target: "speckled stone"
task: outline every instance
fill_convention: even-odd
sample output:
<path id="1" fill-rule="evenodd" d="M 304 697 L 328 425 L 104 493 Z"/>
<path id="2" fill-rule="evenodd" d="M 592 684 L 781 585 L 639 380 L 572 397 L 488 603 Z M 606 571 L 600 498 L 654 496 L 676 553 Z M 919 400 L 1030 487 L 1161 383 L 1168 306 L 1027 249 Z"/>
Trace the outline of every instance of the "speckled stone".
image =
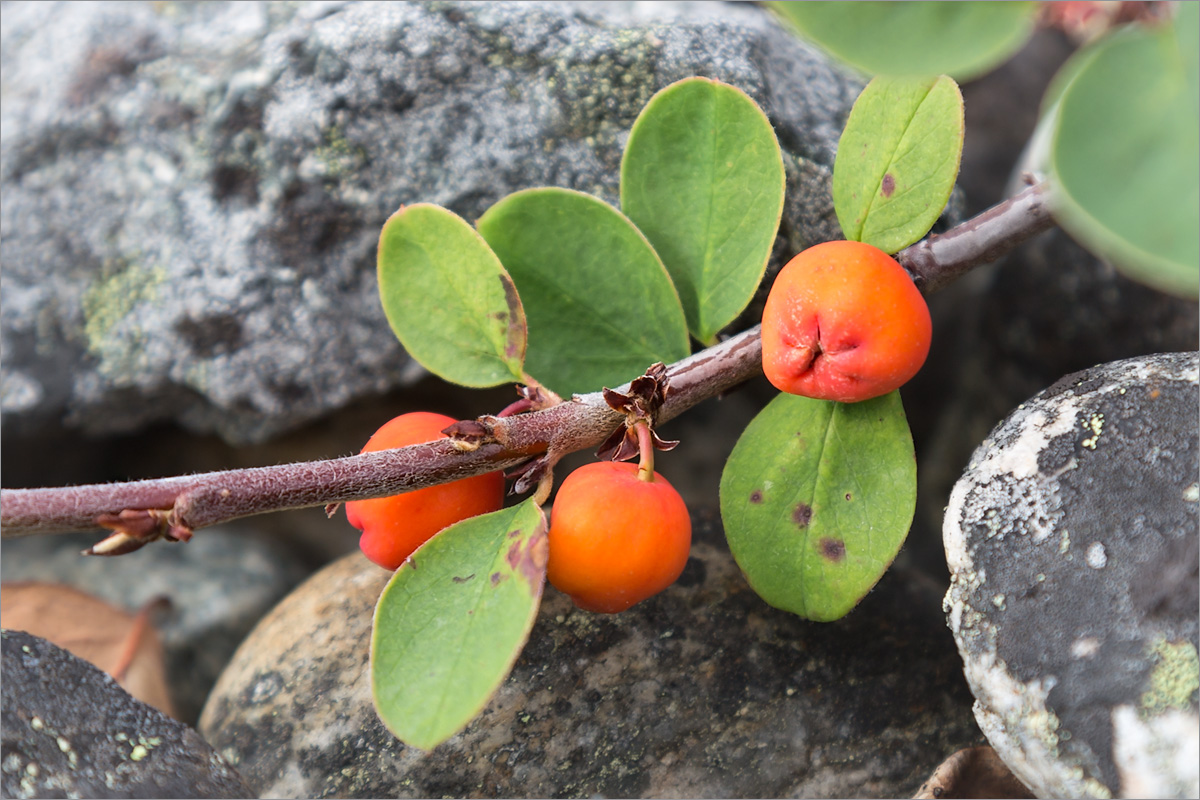
<path id="1" fill-rule="evenodd" d="M 238 774 L 189 727 L 134 699 L 99 669 L 44 640 L 22 632 L 4 631 L 0 636 L 3 669 L 2 738 L 0 757 L 0 787 L 7 798 L 56 797 L 85 797 L 233 798 L 254 796 Z"/>
<path id="2" fill-rule="evenodd" d="M 67 584 L 134 613 L 156 597 L 166 597 L 171 604 L 152 618 L 162 640 L 172 698 L 181 721 L 194 724 L 209 692 L 234 650 L 259 619 L 310 572 L 287 546 L 256 535 L 253 523 L 240 522 L 202 530 L 187 544 L 161 542 L 117 558 L 82 557 L 80 551 L 97 542 L 104 533 L 5 539 L 1 547 L 0 577 L 4 580 L 31 580 Z"/>
<path id="3" fill-rule="evenodd" d="M 1114 796 L 1196 797 L 1200 787 L 1196 756 L 1200 743 L 1198 639 L 1198 465 L 1200 442 L 1197 419 L 1199 355 L 1184 353 L 1149 356 L 1106 364 L 1068 376 L 1020 406 L 980 445 L 953 491 L 945 516 L 944 540 L 953 582 L 944 602 L 976 701 L 976 718 L 995 749 L 1023 782 L 1041 797 Z"/>
<path id="4" fill-rule="evenodd" d="M 748 587 L 729 555 L 715 513 L 696 515 L 693 554 L 678 584 L 621 615 L 597 615 L 577 610 L 566 597 L 548 587 L 538 620 L 512 675 L 468 729 L 427 754 L 403 746 L 387 732 L 374 715 L 368 684 L 368 643 L 373 605 L 389 574 L 354 554 L 325 568 L 277 607 L 246 640 L 219 681 L 201 718 L 200 730 L 262 796 L 293 797 L 700 797 L 909 796 L 950 752 L 983 741 L 970 715 L 970 697 L 938 606 L 940 589 L 910 574 L 886 576 L 860 607 L 838 623 L 813 623 L 767 606 Z"/>
<path id="5" fill-rule="evenodd" d="M 580 190 L 617 202 L 621 152 L 633 121 L 655 91 L 692 74 L 720 79 L 744 89 L 762 105 L 781 139 L 793 198 L 784 213 L 780 236 L 791 248 L 839 236 L 828 193 L 837 136 L 862 83 L 782 28 L 766 10 L 750 3 L 647 3 L 475 2 L 153 3 L 98 2 L 85 4 L 13 3 L 5 6 L 2 49 L 5 92 L 0 118 L 0 231 L 4 239 L 0 382 L 3 432 L 31 437 L 62 427 L 110 436 L 165 421 L 236 443 L 260 442 L 365 397 L 410 385 L 425 372 L 408 360 L 387 324 L 376 293 L 375 256 L 381 225 L 402 204 L 436 202 L 471 220 L 512 191 L 546 184 Z"/>

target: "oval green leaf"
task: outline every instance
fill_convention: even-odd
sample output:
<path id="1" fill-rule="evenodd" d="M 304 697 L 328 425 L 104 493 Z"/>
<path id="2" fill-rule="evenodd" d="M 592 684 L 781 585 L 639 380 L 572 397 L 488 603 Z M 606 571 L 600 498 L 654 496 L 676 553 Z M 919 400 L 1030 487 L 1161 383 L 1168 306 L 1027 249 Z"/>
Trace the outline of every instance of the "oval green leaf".
<path id="1" fill-rule="evenodd" d="M 943 211 L 953 190 L 961 158 L 964 128 L 963 105 L 960 90 L 951 78 L 943 76 L 935 79 L 877 77 L 870 82 L 856 101 L 841 137 L 834 167 L 832 191 L 836 214 L 847 239 L 868 243 L 892 254 L 923 238 Z"/>
<path id="2" fill-rule="evenodd" d="M 381 301 L 390 326 L 409 354 L 429 371 L 450 382 L 473 387 L 485 387 L 522 379 L 527 332 L 525 314 L 511 279 L 490 247 L 468 223 L 448 210 L 431 204 L 416 204 L 402 208 L 384 224 L 378 251 L 378 278 Z"/>
<path id="3" fill-rule="evenodd" d="M 546 524 L 542 509 L 530 499 L 516 506 L 456 523 L 426 542 L 398 569 L 381 594 L 375 613 L 370 656 L 371 687 L 377 712 L 384 725 L 405 744 L 429 751 L 462 729 L 476 716 L 509 673 L 527 639 L 538 610 L 544 582 L 547 553 Z"/>
<path id="4" fill-rule="evenodd" d="M 622 209 L 650 241 L 670 273 L 683 305 L 689 330 L 696 339 L 707 344 L 748 305 L 764 273 L 782 214 L 785 190 L 785 174 L 779 145 L 769 120 L 749 96 L 733 86 L 703 78 L 689 78 L 666 87 L 650 99 L 633 126 L 622 159 L 620 188 Z"/>
<path id="5" fill-rule="evenodd" d="M 949 74 L 962 81 L 982 74 L 1009 59 L 1027 41 L 1035 23 L 1036 3 L 1029 2 L 768 2 L 769 7 L 797 28 L 800 34 L 841 60 L 870 75 L 879 74 L 922 76 Z"/>
<path id="6" fill-rule="evenodd" d="M 1200 79 L 1197 66 L 1199 6 L 1183 2 L 1172 25 L 1157 29 L 1134 28 L 1112 35 L 1077 57 L 1083 63 L 1059 97 L 1056 128 L 1050 147 L 1050 169 L 1056 180 L 1055 208 L 1058 221 L 1085 246 L 1137 280 L 1164 291 L 1195 299 L 1200 291 L 1200 149 Z"/>
<path id="7" fill-rule="evenodd" d="M 915 511 L 916 471 L 912 441 L 898 391 L 868 401 L 846 404 L 780 394 L 751 422 L 739 440 L 725 466 L 720 487 L 721 514 L 731 551 L 752 588 L 769 604 L 816 621 L 833 621 L 847 614 L 884 574 L 906 537 Z"/>
<path id="8" fill-rule="evenodd" d="M 648 241 L 623 214 L 592 196 L 562 188 L 538 188 L 513 193 L 490 208 L 478 221 L 479 231 L 510 272 L 525 306 L 530 331 L 525 370 L 559 394 L 593 391 L 605 386 L 616 386 L 636 377 L 657 360 L 668 364 L 689 354 L 688 335 L 682 307 L 666 270 Z"/>

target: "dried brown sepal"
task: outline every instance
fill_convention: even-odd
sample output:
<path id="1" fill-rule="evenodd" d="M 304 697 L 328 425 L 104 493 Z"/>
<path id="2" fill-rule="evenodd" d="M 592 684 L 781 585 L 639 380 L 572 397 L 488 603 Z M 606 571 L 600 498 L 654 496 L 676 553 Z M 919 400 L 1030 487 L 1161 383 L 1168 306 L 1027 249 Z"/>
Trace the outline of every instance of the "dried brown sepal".
<path id="1" fill-rule="evenodd" d="M 138 539 L 122 532 L 115 532 L 91 547 L 82 551 L 81 555 L 110 556 L 117 556 L 136 551 L 147 544 L 149 540 Z"/>
<path id="2" fill-rule="evenodd" d="M 645 374 L 632 381 L 628 394 L 605 388 L 603 390 L 603 396 L 607 404 L 617 412 L 625 415 L 625 424 L 610 435 L 597 451 L 596 456 L 601 460 L 626 461 L 639 454 L 638 438 L 633 426 L 640 421 L 646 423 L 650 431 L 654 449 L 668 451 L 677 446 L 680 442 L 661 439 L 654 431 L 657 415 L 669 391 L 666 365 L 660 362 L 648 368 Z"/>
<path id="3" fill-rule="evenodd" d="M 190 538 L 190 530 L 182 538 L 175 532 L 170 509 L 124 509 L 117 514 L 105 513 L 96 518 L 96 524 L 114 532 L 90 548 L 82 552 L 86 555 L 96 555 L 111 556 L 122 555 L 139 549 L 148 543 L 162 538 L 177 540 Z"/>
<path id="4" fill-rule="evenodd" d="M 440 431 L 449 437 L 456 451 L 461 453 L 474 451 L 483 445 L 497 442 L 491 421 L 492 417 L 483 417 L 473 420 L 461 420 Z"/>
<path id="5" fill-rule="evenodd" d="M 328 518 L 332 518 L 341 506 L 341 502 L 333 502 L 328 504 L 324 508 L 324 512 Z"/>
<path id="6" fill-rule="evenodd" d="M 1035 797 L 1009 769 L 990 746 L 980 746 L 957 751 L 939 765 L 913 796 L 924 800 L 939 798 L 1030 798 Z"/>
<path id="7" fill-rule="evenodd" d="M 517 466 L 506 473 L 506 478 L 514 480 L 509 492 L 510 495 L 525 494 L 539 484 L 543 477 L 548 473 L 552 466 L 549 455 L 544 455 Z"/>
<path id="8" fill-rule="evenodd" d="M 627 415 L 634 414 L 637 418 L 653 424 L 669 390 L 666 365 L 660 362 L 650 366 L 644 375 L 638 377 L 631 382 L 628 395 L 608 388 L 603 388 L 603 397 L 610 407 L 619 413 Z"/>
<path id="9" fill-rule="evenodd" d="M 548 409 L 563 402 L 560 396 L 539 384 L 534 383 L 517 387 L 517 392 L 521 397 L 529 402 L 533 411 Z"/>

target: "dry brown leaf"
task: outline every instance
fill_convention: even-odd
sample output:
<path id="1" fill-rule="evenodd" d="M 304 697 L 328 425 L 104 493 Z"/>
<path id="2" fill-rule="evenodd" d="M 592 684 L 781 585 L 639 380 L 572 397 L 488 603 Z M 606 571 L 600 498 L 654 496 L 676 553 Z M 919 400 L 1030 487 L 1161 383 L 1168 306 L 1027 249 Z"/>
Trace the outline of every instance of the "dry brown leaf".
<path id="1" fill-rule="evenodd" d="M 990 746 L 981 746 L 957 751 L 938 766 L 930 777 L 920 788 L 913 797 L 922 800 L 954 798 L 1034 798 L 1033 794 L 1018 780 Z"/>
<path id="2" fill-rule="evenodd" d="M 65 585 L 25 581 L 0 584 L 0 619 L 4 628 L 24 631 L 47 640 L 111 674 L 131 695 L 171 716 L 176 716 L 168 691 L 162 645 L 149 620 L 154 604 L 149 604 L 136 614 L 131 614 L 90 595 Z"/>

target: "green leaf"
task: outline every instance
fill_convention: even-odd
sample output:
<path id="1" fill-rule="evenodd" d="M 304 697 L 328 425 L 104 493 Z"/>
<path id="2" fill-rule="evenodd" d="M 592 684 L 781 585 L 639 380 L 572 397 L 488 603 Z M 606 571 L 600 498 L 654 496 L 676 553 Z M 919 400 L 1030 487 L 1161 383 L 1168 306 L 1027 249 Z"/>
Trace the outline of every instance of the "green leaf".
<path id="1" fill-rule="evenodd" d="M 466 386 L 485 387 L 523 378 L 522 366 L 526 347 L 526 322 L 521 302 L 510 278 L 497 257 L 470 225 L 452 212 L 432 204 L 417 204 L 401 208 L 385 223 L 379 242 L 378 273 L 380 297 L 390 326 L 409 354 L 428 370 L 446 380 Z"/>
<path id="2" fill-rule="evenodd" d="M 689 78 L 666 87 L 650 99 L 632 128 L 621 165 L 621 208 L 656 248 L 680 295 L 691 335 L 707 344 L 748 305 L 764 273 L 782 213 L 785 188 L 785 174 L 779 145 L 768 118 L 744 92 L 726 84 L 702 78 Z"/>
<path id="3" fill-rule="evenodd" d="M 1075 57 L 1081 62 L 1058 100 L 1056 128 L 1050 146 L 1050 169 L 1056 180 L 1055 217 L 1073 237 L 1132 277 L 1158 289 L 1193 298 L 1200 294 L 1200 171 L 1200 80 L 1198 76 L 1200 11 L 1195 3 L 1182 3 L 1172 25 L 1157 29 L 1131 28 L 1109 36 Z"/>
<path id="4" fill-rule="evenodd" d="M 546 559 L 546 523 L 542 510 L 531 498 L 519 505 L 457 523 L 430 539 L 398 569 L 383 591 L 376 608 L 370 654 L 371 683 L 376 710 L 383 724 L 405 744 L 429 751 L 462 729 L 476 716 L 509 673 L 525 643 L 536 616 L 544 583 Z"/>
<path id="5" fill-rule="evenodd" d="M 720 487 L 721 514 L 732 553 L 751 586 L 768 604 L 816 621 L 833 621 L 847 614 L 886 571 L 906 537 L 915 511 L 916 475 L 913 445 L 898 391 L 868 401 L 846 404 L 781 394 L 752 421 L 739 440 L 725 466 Z"/>
<path id="6" fill-rule="evenodd" d="M 1036 3 L 1030 2 L 772 2 L 766 3 L 803 35 L 836 57 L 868 74 L 924 76 L 949 74 L 962 81 L 983 74 L 1011 57 L 1028 39 L 1035 21 Z"/>
<path id="7" fill-rule="evenodd" d="M 558 188 L 536 188 L 513 193 L 492 206 L 478 221 L 478 229 L 510 272 L 524 302 L 530 328 L 525 370 L 559 394 L 592 391 L 630 381 L 656 361 L 671 363 L 689 354 L 689 341 L 682 307 L 665 268 L 644 236 L 624 215 L 600 200 L 579 192 Z"/>
<path id="8" fill-rule="evenodd" d="M 924 237 L 944 209 L 955 184 L 962 151 L 964 124 L 962 96 L 952 79 L 942 76 L 935 79 L 877 77 L 870 82 L 856 101 L 839 142 L 833 175 L 832 192 L 836 213 L 846 238 L 867 243 L 893 254 Z"/>

